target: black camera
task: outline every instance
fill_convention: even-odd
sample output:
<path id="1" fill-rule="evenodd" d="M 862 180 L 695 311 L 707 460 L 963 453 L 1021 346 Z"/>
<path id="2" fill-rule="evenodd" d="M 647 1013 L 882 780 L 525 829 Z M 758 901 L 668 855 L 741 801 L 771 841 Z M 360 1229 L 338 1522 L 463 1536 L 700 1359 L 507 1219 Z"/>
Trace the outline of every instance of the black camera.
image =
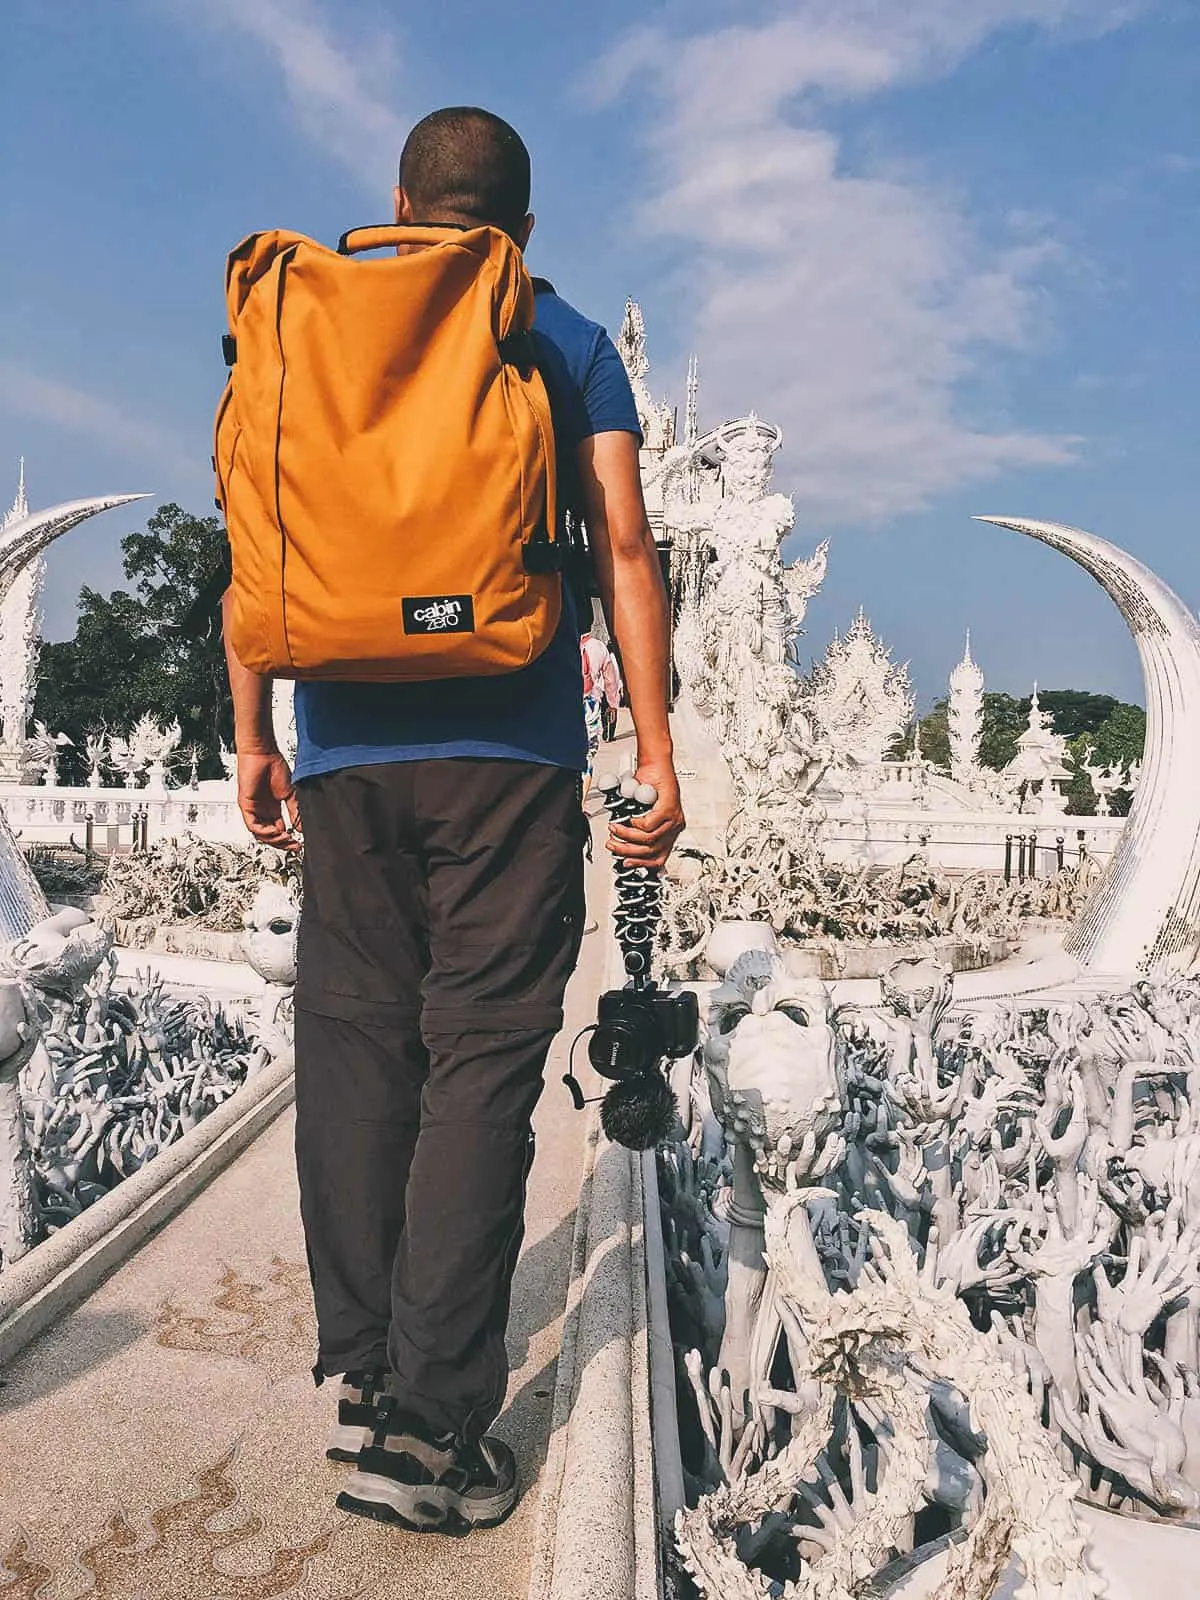
<path id="1" fill-rule="evenodd" d="M 588 1055 L 593 1069 L 606 1078 L 622 1080 L 652 1073 L 663 1058 L 676 1059 L 692 1054 L 698 1042 L 699 1021 L 697 996 L 692 992 L 666 993 L 651 985 L 610 991 L 600 996 L 596 1026 L 588 1043 Z"/>

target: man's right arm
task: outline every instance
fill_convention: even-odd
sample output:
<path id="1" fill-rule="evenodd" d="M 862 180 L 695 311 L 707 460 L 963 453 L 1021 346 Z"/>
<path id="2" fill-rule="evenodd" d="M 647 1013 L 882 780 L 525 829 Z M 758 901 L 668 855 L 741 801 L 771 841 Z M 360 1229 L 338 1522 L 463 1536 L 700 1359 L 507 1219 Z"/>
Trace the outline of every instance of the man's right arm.
<path id="1" fill-rule="evenodd" d="M 250 672 L 237 657 L 229 642 L 229 622 L 233 592 L 227 590 L 221 602 L 226 661 L 234 712 L 238 805 L 248 830 L 257 841 L 288 852 L 300 849 L 298 804 L 288 764 L 277 746 L 272 715 L 272 679 Z"/>
<path id="2" fill-rule="evenodd" d="M 584 438 L 577 451 L 585 519 L 602 603 L 610 630 L 619 643 L 627 696 L 637 738 L 637 777 L 654 786 L 659 798 L 650 812 L 626 825 L 612 824 L 609 845 L 615 854 L 647 866 L 663 866 L 684 824 L 668 719 L 669 649 L 669 609 L 659 558 L 645 512 L 636 435 L 614 430 Z"/>

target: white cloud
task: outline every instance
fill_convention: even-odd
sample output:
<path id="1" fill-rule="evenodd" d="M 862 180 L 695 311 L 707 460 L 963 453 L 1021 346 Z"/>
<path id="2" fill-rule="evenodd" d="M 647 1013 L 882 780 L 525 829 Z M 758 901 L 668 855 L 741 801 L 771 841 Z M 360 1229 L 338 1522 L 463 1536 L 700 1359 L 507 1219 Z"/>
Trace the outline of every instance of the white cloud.
<path id="1" fill-rule="evenodd" d="M 73 386 L 50 379 L 8 361 L 0 361 L 0 411 L 49 424 L 75 434 L 87 437 L 145 468 L 146 464 L 170 475 L 194 477 L 203 473 L 208 463 L 170 429 L 130 416 L 113 403 Z"/>
<path id="2" fill-rule="evenodd" d="M 225 33 L 232 28 L 249 37 L 270 54 L 281 77 L 287 104 L 303 133 L 320 149 L 338 160 L 373 193 L 393 175 L 407 127 L 395 108 L 400 76 L 398 43 L 392 34 L 382 30 L 365 39 L 347 24 L 344 6 L 335 26 L 332 1 L 328 18 L 314 0 L 192 0 L 186 14 Z"/>
<path id="3" fill-rule="evenodd" d="M 652 188 L 638 209 L 642 229 L 683 240 L 706 414 L 756 409 L 785 427 L 787 472 L 803 514 L 822 522 L 874 520 L 921 508 L 942 492 L 1022 465 L 1069 463 L 1079 441 L 1010 429 L 975 427 L 964 412 L 963 386 L 998 355 L 1032 346 L 1046 315 L 1039 278 L 1058 252 L 1051 238 L 1021 216 L 1000 249 L 986 247 L 960 204 L 910 175 L 851 169 L 830 124 L 829 103 L 944 74 L 995 31 L 1013 25 L 1101 30 L 1124 21 L 1132 7 L 1090 0 L 793 0 L 781 13 L 777 0 L 760 19 L 681 37 L 646 25 L 621 40 L 592 76 L 592 95 L 603 104 L 637 85 L 650 90 L 655 106 L 649 147 Z"/>

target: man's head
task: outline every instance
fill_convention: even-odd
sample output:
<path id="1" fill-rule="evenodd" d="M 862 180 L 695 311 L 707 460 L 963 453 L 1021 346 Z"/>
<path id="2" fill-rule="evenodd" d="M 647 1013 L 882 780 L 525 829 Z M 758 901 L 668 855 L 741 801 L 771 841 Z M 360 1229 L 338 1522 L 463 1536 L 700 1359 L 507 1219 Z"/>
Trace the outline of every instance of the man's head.
<path id="1" fill-rule="evenodd" d="M 400 159 L 399 182 L 395 192 L 397 221 L 405 222 L 450 223 L 501 228 L 523 249 L 535 223 L 529 209 L 531 176 L 529 152 L 517 132 L 499 117 L 478 107 L 452 107 L 433 112 L 417 123 L 408 136 Z"/>

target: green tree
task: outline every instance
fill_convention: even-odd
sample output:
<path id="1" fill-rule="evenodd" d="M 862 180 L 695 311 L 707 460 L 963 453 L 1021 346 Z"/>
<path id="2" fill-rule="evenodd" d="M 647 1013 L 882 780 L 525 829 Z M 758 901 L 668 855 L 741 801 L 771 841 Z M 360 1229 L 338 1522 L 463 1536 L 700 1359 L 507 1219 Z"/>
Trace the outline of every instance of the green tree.
<path id="1" fill-rule="evenodd" d="M 1141 760 L 1145 744 L 1146 715 L 1142 707 L 1113 700 L 1111 712 L 1096 727 L 1079 733 L 1071 739 L 1068 747 L 1077 769 L 1076 776 L 1067 791 L 1071 810 L 1080 814 L 1095 814 L 1096 798 L 1084 765 L 1127 768 Z M 1118 790 L 1110 799 L 1111 813 L 1117 815 L 1127 815 L 1132 799 L 1130 790 Z"/>
<path id="2" fill-rule="evenodd" d="M 1094 733 L 1111 716 L 1121 703 L 1111 696 L 1072 690 L 1051 691 L 1039 691 L 1039 699 L 1042 709 L 1052 715 L 1054 732 L 1071 740 L 1080 735 Z M 1024 715 L 1028 717 L 1030 701 L 1026 699 Z"/>
<path id="3" fill-rule="evenodd" d="M 1027 728 L 1031 702 L 1030 698 L 1018 699 L 1003 693 L 985 692 L 983 698 L 982 734 L 980 744 L 980 758 L 982 765 L 997 770 L 1003 769 L 1016 756 L 1018 738 Z"/>
<path id="4" fill-rule="evenodd" d="M 101 728 L 124 734 L 147 711 L 164 723 L 179 722 L 183 746 L 194 745 L 201 749 L 200 775 L 220 776 L 219 745 L 232 743 L 232 717 L 219 630 L 198 641 L 185 635 L 183 624 L 197 596 L 220 559 L 226 535 L 217 517 L 194 517 L 175 504 L 165 504 L 149 521 L 145 531 L 128 534 L 122 541 L 124 571 L 133 591 L 119 589 L 106 596 L 86 586 L 81 591 L 74 639 L 42 646 L 34 716 L 75 741 L 60 764 L 63 778 L 85 779 L 83 743 L 88 732 Z"/>

